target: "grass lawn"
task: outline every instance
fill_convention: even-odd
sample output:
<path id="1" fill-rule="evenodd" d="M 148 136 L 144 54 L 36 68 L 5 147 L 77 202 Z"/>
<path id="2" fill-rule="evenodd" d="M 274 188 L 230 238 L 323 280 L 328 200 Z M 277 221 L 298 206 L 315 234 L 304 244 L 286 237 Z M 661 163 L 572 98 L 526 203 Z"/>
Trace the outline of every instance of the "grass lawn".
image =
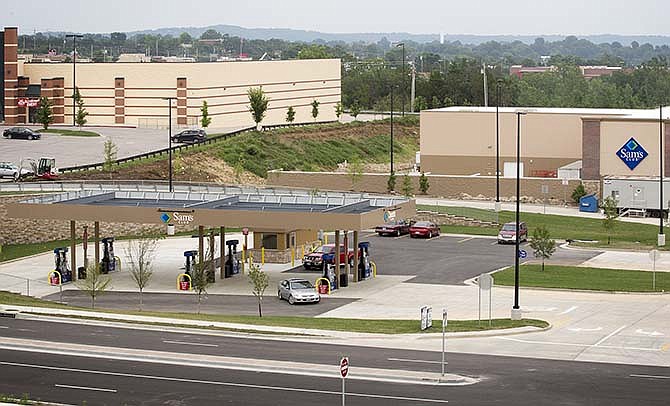
<path id="1" fill-rule="evenodd" d="M 267 316 L 260 318 L 255 316 L 199 314 L 126 311 L 116 311 L 97 309 L 95 311 L 120 315 L 118 321 L 123 321 L 122 315 L 127 314 L 160 317 L 172 320 L 199 320 L 269 326 L 276 326 L 300 328 L 387 334 L 420 333 L 420 320 L 374 320 L 280 316 Z M 474 320 L 461 321 L 457 320 L 448 321 L 447 332 L 481 331 L 492 329 L 502 329 L 528 326 L 545 327 L 549 324 L 542 320 L 526 319 L 518 321 L 514 321 L 507 319 L 494 319 L 490 329 L 487 322 Z M 92 310 L 67 306 L 56 303 L 0 291 L 0 303 L 27 306 L 69 308 L 79 310 Z M 433 320 L 433 328 L 423 331 L 427 333 L 441 331 L 441 320 Z"/>
<path id="2" fill-rule="evenodd" d="M 535 227 L 543 224 L 549 231 L 552 238 L 561 239 L 584 240 L 594 240 L 598 243 L 588 243 L 587 246 L 608 247 L 606 248 L 642 249 L 656 246 L 658 226 L 654 225 L 623 222 L 618 221 L 611 239 L 611 244 L 607 245 L 607 234 L 602 226 L 603 221 L 599 219 L 531 213 L 521 213 L 520 220 L 527 223 L 530 237 Z M 416 209 L 423 210 L 428 210 L 464 216 L 487 221 L 496 221 L 496 213 L 492 210 L 479 209 L 462 207 L 454 207 L 419 205 Z M 489 227 L 475 227 L 459 226 L 463 229 L 462 233 L 496 235 L 499 228 Z M 515 216 L 514 212 L 508 211 L 501 211 L 498 215 L 500 224 L 513 221 Z M 453 232 L 447 228 L 443 232 Z M 660 249 L 670 249 L 666 246 Z"/>
<path id="3" fill-rule="evenodd" d="M 553 265 L 546 265 L 543 273 L 540 264 L 527 264 L 521 266 L 519 274 L 520 286 L 591 290 L 633 292 L 652 292 L 652 272 L 644 271 L 624 270 Z M 493 275 L 496 285 L 514 286 L 514 268 L 510 267 Z M 670 272 L 656 272 L 656 291 L 670 291 Z"/>
<path id="4" fill-rule="evenodd" d="M 42 129 L 37 131 L 41 133 L 46 133 L 59 134 L 63 136 L 69 136 L 92 137 L 97 137 L 101 134 L 91 131 L 81 130 L 77 130 L 57 129 L 51 128 L 53 129 L 45 129 L 47 130 Z"/>

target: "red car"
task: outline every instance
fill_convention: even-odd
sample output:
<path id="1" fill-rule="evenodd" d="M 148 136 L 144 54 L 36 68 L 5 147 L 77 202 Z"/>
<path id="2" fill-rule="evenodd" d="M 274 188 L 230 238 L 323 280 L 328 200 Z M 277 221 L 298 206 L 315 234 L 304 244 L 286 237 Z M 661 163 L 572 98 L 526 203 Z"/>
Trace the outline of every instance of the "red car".
<path id="1" fill-rule="evenodd" d="M 323 256 L 334 256 L 335 248 L 335 244 L 327 244 L 318 248 L 314 251 L 304 256 L 303 261 L 303 267 L 306 269 L 321 269 L 323 265 Z M 345 250 L 343 245 L 340 245 L 340 263 L 345 265 Z M 348 258 L 349 263 L 353 266 L 353 257 L 355 253 L 354 249 L 349 249 Z"/>
<path id="2" fill-rule="evenodd" d="M 393 236 L 399 236 L 410 233 L 410 223 L 405 220 L 398 220 L 396 221 L 392 221 L 380 226 L 375 227 L 375 232 L 380 236 L 386 235 Z"/>
<path id="3" fill-rule="evenodd" d="M 409 230 L 411 239 L 412 238 L 422 237 L 431 238 L 434 236 L 439 236 L 440 232 L 439 226 L 434 223 L 427 221 L 419 221 L 412 225 Z"/>

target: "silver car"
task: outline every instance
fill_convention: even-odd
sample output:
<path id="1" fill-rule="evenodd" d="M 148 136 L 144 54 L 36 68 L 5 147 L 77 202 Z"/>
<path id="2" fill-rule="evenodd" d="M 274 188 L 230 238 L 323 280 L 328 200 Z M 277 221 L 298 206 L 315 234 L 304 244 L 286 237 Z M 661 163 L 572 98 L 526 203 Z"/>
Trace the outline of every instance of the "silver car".
<path id="1" fill-rule="evenodd" d="M 17 166 L 11 163 L 7 162 L 0 162 L 0 178 L 8 177 L 18 181 L 20 171 Z M 24 175 L 25 170 L 20 172 Z"/>
<path id="2" fill-rule="evenodd" d="M 278 286 L 278 298 L 281 300 L 286 299 L 290 305 L 297 303 L 318 303 L 320 300 L 320 296 L 313 285 L 308 280 L 299 278 L 292 278 L 281 281 Z"/>

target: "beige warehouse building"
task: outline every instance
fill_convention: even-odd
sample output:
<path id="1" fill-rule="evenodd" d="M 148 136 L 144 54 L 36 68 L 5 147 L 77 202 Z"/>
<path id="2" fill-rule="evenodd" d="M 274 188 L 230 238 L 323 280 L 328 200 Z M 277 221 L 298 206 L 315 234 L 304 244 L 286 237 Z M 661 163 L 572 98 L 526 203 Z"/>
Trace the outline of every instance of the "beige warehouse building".
<path id="1" fill-rule="evenodd" d="M 293 106 L 296 112 L 295 122 L 313 122 L 311 103 L 315 100 L 320 103 L 317 121 L 337 120 L 334 107 L 341 99 L 340 59 L 317 60 L 255 61 L 194 63 L 76 63 L 76 85 L 79 89 L 88 112 L 88 125 L 120 125 L 146 127 L 166 126 L 168 122 L 168 104 L 161 98 L 174 97 L 172 115 L 174 124 L 181 126 L 198 126 L 203 102 L 207 100 L 212 127 L 244 126 L 253 124 L 247 93 L 250 88 L 262 87 L 269 100 L 268 110 L 262 125 L 284 124 L 288 106 Z M 35 107 L 26 107 L 27 101 L 46 96 L 53 102 L 55 123 L 72 123 L 73 63 L 27 63 L 17 58 L 18 30 L 6 27 L 1 37 L 3 51 L 0 59 L 4 73 L 0 79 L 3 98 L 0 114 L 8 125 L 31 122 Z"/>
<path id="2" fill-rule="evenodd" d="M 521 172 L 524 177 L 557 178 L 580 178 L 586 181 L 599 181 L 605 177 L 648 177 L 659 176 L 659 143 L 662 141 L 664 176 L 670 176 L 670 129 L 667 124 L 670 119 L 670 108 L 664 109 L 663 127 L 659 129 L 659 109 L 642 110 L 589 109 L 533 108 L 521 109 L 511 108 L 499 108 L 500 168 L 502 177 L 516 177 L 516 143 L 517 135 L 516 112 L 522 110 L 528 113 L 521 117 Z M 421 125 L 420 152 L 422 170 L 433 174 L 456 175 L 496 176 L 496 116 L 495 107 L 451 107 L 421 112 Z"/>

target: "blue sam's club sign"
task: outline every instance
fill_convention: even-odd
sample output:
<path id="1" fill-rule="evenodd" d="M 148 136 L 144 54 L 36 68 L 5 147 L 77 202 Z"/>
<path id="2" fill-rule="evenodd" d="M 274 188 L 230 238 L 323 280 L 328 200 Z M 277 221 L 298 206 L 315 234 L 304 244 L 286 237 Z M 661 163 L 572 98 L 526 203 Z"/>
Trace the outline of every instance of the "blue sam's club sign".
<path id="1" fill-rule="evenodd" d="M 630 138 L 617 152 L 618 157 L 629 167 L 629 169 L 633 170 L 649 155 L 646 151 L 634 138 Z"/>

